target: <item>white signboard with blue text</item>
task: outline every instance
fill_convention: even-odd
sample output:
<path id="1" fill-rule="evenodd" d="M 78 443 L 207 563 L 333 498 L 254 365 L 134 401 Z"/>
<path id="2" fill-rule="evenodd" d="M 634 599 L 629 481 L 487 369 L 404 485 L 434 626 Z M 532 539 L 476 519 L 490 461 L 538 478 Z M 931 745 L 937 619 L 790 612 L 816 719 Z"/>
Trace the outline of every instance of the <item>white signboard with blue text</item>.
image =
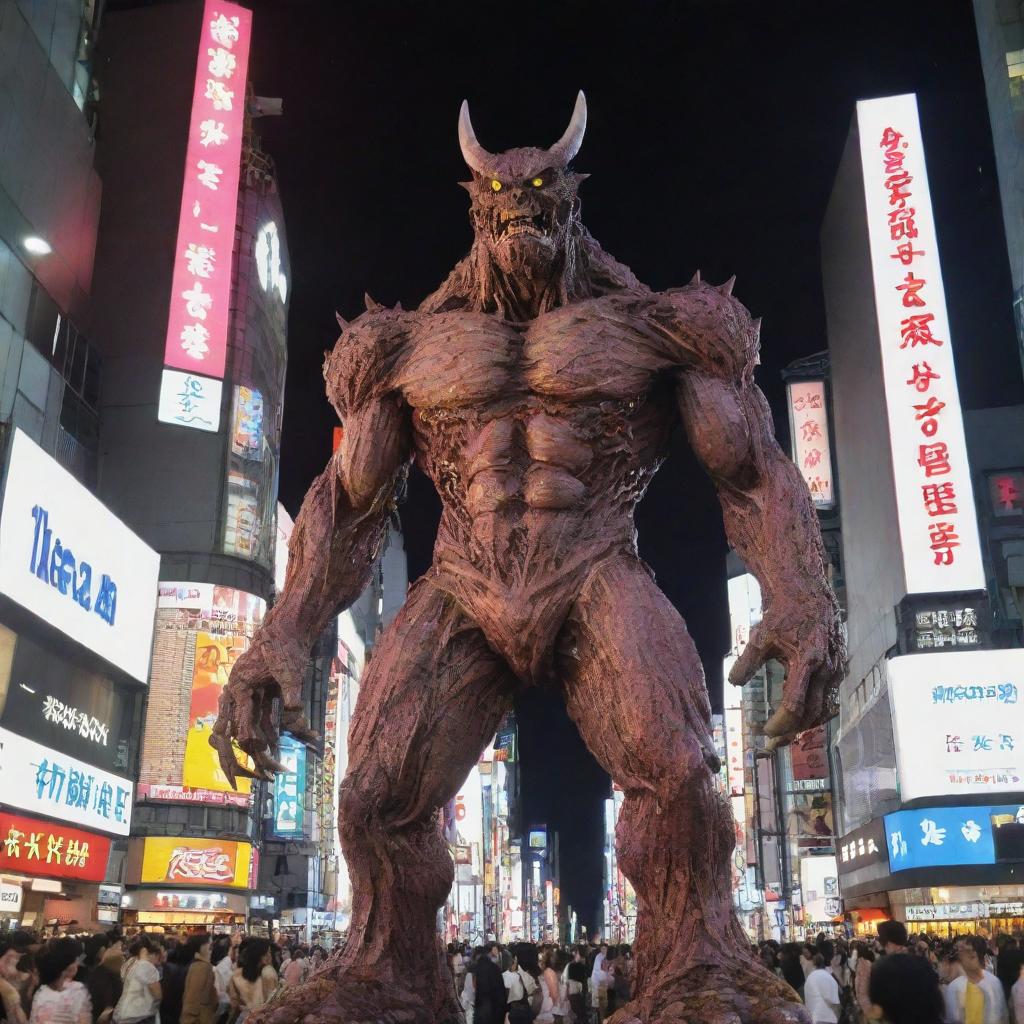
<path id="1" fill-rule="evenodd" d="M 900 794 L 904 803 L 924 797 L 1006 793 L 1024 791 L 1024 649 L 1003 650 L 941 651 L 895 657 L 887 662 Z"/>
<path id="2" fill-rule="evenodd" d="M 126 526 L 90 492 L 19 429 L 13 439 L 0 520 L 0 591 L 96 654 L 143 682 L 147 681 L 159 571 L 159 555 Z"/>
<path id="3" fill-rule="evenodd" d="M 118 776 L 0 728 L 0 790 L 4 803 L 13 807 L 91 829 L 125 836 L 129 834 L 132 808 L 133 784 L 129 779 Z"/>

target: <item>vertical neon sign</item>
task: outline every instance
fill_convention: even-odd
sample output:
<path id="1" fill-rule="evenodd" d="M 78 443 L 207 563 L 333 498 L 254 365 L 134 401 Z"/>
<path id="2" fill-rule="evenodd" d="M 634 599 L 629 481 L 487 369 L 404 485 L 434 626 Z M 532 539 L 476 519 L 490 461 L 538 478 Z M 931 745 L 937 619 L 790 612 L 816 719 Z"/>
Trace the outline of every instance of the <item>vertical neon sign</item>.
<path id="1" fill-rule="evenodd" d="M 253 16 L 248 9 L 224 0 L 206 0 L 198 53 L 174 265 L 164 363 L 166 368 L 201 376 L 190 379 L 190 390 L 198 388 L 208 400 L 213 389 L 218 395 L 225 368 L 230 311 L 231 276 L 242 148 L 248 59 Z M 191 409 L 177 409 L 178 415 L 165 415 L 162 408 L 159 419 L 184 425 L 201 426 L 187 416 Z M 179 393 L 182 373 L 169 376 L 166 369 L 163 393 L 172 378 Z M 194 393 L 190 402 L 199 401 Z"/>

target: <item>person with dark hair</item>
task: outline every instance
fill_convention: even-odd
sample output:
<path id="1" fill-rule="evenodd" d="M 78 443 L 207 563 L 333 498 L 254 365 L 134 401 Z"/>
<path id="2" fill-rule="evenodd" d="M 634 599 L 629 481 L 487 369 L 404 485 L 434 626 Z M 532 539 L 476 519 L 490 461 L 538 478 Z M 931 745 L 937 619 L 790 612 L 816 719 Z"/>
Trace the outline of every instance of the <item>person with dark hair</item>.
<path id="1" fill-rule="evenodd" d="M 289 988 L 299 985 L 305 980 L 308 973 L 308 959 L 305 947 L 296 946 L 291 949 L 291 956 L 282 973 L 282 983 Z"/>
<path id="2" fill-rule="evenodd" d="M 801 961 L 801 946 L 795 942 L 786 942 L 780 947 L 779 962 L 779 967 L 783 978 L 796 992 L 801 993 L 804 984 L 805 976 Z"/>
<path id="3" fill-rule="evenodd" d="M 829 969 L 824 956 L 820 953 L 814 953 L 812 969 L 804 983 L 804 1002 L 813 1024 L 838 1024 L 841 1005 L 841 995 L 837 981 Z"/>
<path id="4" fill-rule="evenodd" d="M 159 1018 L 159 1024 L 180 1024 L 181 1011 L 186 977 L 192 960 L 192 954 L 186 941 L 176 941 L 173 948 L 168 948 L 167 959 L 161 974 L 162 990 Z"/>
<path id="5" fill-rule="evenodd" d="M 887 954 L 908 953 L 909 936 L 906 927 L 902 922 L 895 920 L 887 920 L 880 923 L 877 928 L 877 936 L 883 951 Z"/>
<path id="6" fill-rule="evenodd" d="M 84 960 L 79 966 L 75 979 L 87 985 L 88 979 L 92 972 L 99 964 L 103 954 L 111 942 L 105 933 L 97 933 L 87 937 L 84 942 Z"/>
<path id="7" fill-rule="evenodd" d="M 925 960 L 918 957 L 884 956 L 874 963 L 870 974 L 868 1019 L 891 1024 L 942 1024 L 944 1017 L 944 1005 L 937 976 Z"/>
<path id="8" fill-rule="evenodd" d="M 501 953 L 497 944 L 492 943 L 483 955 L 477 960 L 474 975 L 474 1001 L 473 1024 L 504 1024 L 507 1011 L 507 993 L 501 968 Z"/>
<path id="9" fill-rule="evenodd" d="M 158 959 L 160 950 L 157 943 L 144 933 L 133 938 L 129 945 L 129 958 L 121 968 L 123 991 L 114 1009 L 113 1018 L 114 1024 L 153 1024 L 162 996 L 161 978 L 154 961 Z"/>
<path id="10" fill-rule="evenodd" d="M 963 975 L 952 981 L 947 987 L 945 997 L 947 1023 L 952 1024 L 1008 1024 L 1008 1009 L 1001 984 L 995 976 L 984 968 L 987 945 L 984 939 L 976 936 L 965 936 L 957 944 L 957 957 L 964 971 Z"/>
<path id="11" fill-rule="evenodd" d="M 216 989 L 218 997 L 218 1010 L 217 1017 L 218 1021 L 225 1020 L 230 1008 L 230 1003 L 227 992 L 231 976 L 234 969 L 234 959 L 235 949 L 231 937 L 224 935 L 218 935 L 213 942 L 211 952 L 211 961 Z"/>
<path id="12" fill-rule="evenodd" d="M 265 939 L 250 938 L 240 945 L 238 955 L 238 968 L 233 972 L 228 988 L 231 1011 L 232 1024 L 242 1024 L 249 1013 L 265 1005 L 278 989 L 278 976 L 272 965 L 271 943 Z"/>
<path id="13" fill-rule="evenodd" d="M 200 933 L 191 936 L 185 944 L 185 957 L 192 957 L 186 973 L 181 1012 L 181 1024 L 215 1024 L 217 1014 L 218 998 L 211 959 L 212 939 L 209 934 Z"/>
<path id="14" fill-rule="evenodd" d="M 89 975 L 86 985 L 91 1000 L 93 1024 L 106 1024 L 110 1019 L 123 991 L 123 983 L 120 974 L 124 961 L 120 940 L 112 941 L 108 932 L 107 938 L 108 944 L 102 954 L 101 959 Z"/>
<path id="15" fill-rule="evenodd" d="M 82 944 L 71 938 L 56 939 L 36 955 L 40 984 L 33 998 L 29 1024 L 92 1024 L 92 1013 L 88 993 L 84 985 L 74 980 L 78 967 L 78 960 L 83 951 Z"/>

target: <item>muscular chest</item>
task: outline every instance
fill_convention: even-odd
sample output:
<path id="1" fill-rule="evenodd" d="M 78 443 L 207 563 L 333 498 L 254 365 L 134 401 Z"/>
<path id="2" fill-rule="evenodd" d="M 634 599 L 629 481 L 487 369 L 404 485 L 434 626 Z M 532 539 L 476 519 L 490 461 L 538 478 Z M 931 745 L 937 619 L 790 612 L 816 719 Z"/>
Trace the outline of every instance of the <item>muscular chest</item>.
<path id="1" fill-rule="evenodd" d="M 415 409 L 450 409 L 537 400 L 571 404 L 630 399 L 648 392 L 658 373 L 672 364 L 653 339 L 627 317 L 608 315 L 596 300 L 553 311 L 526 325 L 513 325 L 484 314 L 440 314 L 429 319 L 413 338 L 400 367 L 397 382 L 408 404 Z"/>

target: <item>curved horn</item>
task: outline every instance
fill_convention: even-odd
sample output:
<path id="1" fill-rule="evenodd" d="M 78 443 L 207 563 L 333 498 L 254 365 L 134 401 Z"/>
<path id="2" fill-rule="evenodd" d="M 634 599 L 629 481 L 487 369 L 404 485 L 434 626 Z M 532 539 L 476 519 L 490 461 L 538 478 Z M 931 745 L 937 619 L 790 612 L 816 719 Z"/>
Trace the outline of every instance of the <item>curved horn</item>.
<path id="1" fill-rule="evenodd" d="M 577 154 L 581 146 L 586 128 L 587 114 L 587 107 L 584 93 L 581 89 L 578 94 L 571 120 L 568 127 L 560 140 L 553 146 L 549 150 L 554 165 L 566 166 Z"/>
<path id="2" fill-rule="evenodd" d="M 460 111 L 458 128 L 459 140 L 463 158 L 469 167 L 480 174 L 489 174 L 488 167 L 494 163 L 494 157 L 478 143 L 471 121 L 467 99 L 463 101 Z"/>

